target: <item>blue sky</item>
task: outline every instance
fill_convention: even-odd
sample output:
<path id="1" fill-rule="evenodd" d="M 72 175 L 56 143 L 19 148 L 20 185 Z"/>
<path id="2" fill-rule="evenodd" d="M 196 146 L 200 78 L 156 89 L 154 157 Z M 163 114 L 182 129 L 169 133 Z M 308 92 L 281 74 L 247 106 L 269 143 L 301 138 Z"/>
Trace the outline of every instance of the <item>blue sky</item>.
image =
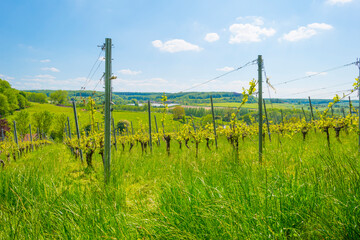
<path id="1" fill-rule="evenodd" d="M 338 91 L 350 89 L 351 84 L 358 75 L 358 68 L 353 65 L 334 71 L 322 73 L 314 77 L 276 86 L 279 83 L 356 61 L 360 57 L 359 0 L 304 0 L 300 1 L 280 0 L 227 1 L 197 0 L 166 1 L 64 0 L 37 0 L 27 1 L 1 0 L 0 5 L 2 12 L 0 26 L 0 78 L 8 80 L 16 89 L 54 89 L 79 90 L 86 84 L 86 90 L 102 90 L 102 83 L 95 87 L 104 71 L 104 62 L 99 60 L 100 66 L 90 81 L 86 79 L 100 52 L 100 47 L 106 37 L 111 37 L 114 45 L 113 52 L 113 73 L 119 77 L 113 83 L 114 91 L 135 91 L 178 92 L 210 79 L 255 59 L 259 54 L 263 56 L 266 72 L 276 90 L 270 90 L 271 97 L 307 97 L 320 98 L 331 97 Z M 194 91 L 240 91 L 253 78 L 257 78 L 257 66 L 253 65 L 194 89 Z M 267 87 L 263 93 L 269 97 Z M 310 90 L 324 88 L 316 91 Z"/>

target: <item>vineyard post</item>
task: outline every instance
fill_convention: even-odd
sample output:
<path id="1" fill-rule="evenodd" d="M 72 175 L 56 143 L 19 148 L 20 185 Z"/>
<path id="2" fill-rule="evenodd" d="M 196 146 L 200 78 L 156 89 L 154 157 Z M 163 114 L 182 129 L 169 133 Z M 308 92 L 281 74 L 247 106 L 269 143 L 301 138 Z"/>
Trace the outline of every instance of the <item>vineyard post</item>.
<path id="1" fill-rule="evenodd" d="M 308 96 L 310 107 L 312 119 L 314 122 L 314 118 L 313 109 L 310 96 Z"/>
<path id="2" fill-rule="evenodd" d="M 77 137 L 80 145 L 80 131 L 78 121 L 77 111 L 76 108 L 75 99 L 72 100 L 74 115 L 75 119 L 75 123 L 76 127 Z M 81 149 L 79 149 L 81 162 L 83 162 L 83 153 Z"/>
<path id="3" fill-rule="evenodd" d="M 307 122 L 307 118 L 303 107 L 302 106 L 302 111 L 306 122 Z"/>
<path id="4" fill-rule="evenodd" d="M 267 127 L 269 139 L 271 143 L 271 135 L 269 125 L 268 117 L 266 109 L 266 104 L 264 99 L 263 98 L 264 110 L 266 118 Z"/>
<path id="5" fill-rule="evenodd" d="M 213 123 L 214 132 L 215 140 L 216 149 L 218 148 L 217 139 L 216 128 L 215 117 L 214 113 L 213 100 L 212 96 L 210 96 L 211 104 L 212 117 Z"/>
<path id="6" fill-rule="evenodd" d="M 65 135 L 68 139 L 67 125 L 66 121 L 65 124 L 64 129 Z"/>
<path id="7" fill-rule="evenodd" d="M 195 134 L 196 132 L 196 128 L 193 117 L 192 116 L 191 114 L 192 122 L 194 130 Z"/>
<path id="8" fill-rule="evenodd" d="M 112 122 L 113 132 L 114 142 L 115 150 L 117 150 L 117 146 L 116 131 L 114 122 L 114 118 L 112 118 Z"/>
<path id="9" fill-rule="evenodd" d="M 18 137 L 17 136 L 16 121 L 13 121 L 14 127 L 14 133 L 15 143 L 16 143 L 18 148 L 19 148 Z"/>
<path id="10" fill-rule="evenodd" d="M 111 76 L 112 72 L 111 67 L 111 49 L 112 45 L 111 40 L 110 38 L 106 38 L 105 41 L 105 116 L 104 149 L 104 172 L 105 182 L 108 183 L 110 178 L 110 173 L 111 151 L 111 104 L 110 106 L 111 100 Z"/>
<path id="11" fill-rule="evenodd" d="M 331 112 L 333 118 L 334 112 L 333 107 L 331 107 Z"/>
<path id="12" fill-rule="evenodd" d="M 343 116 L 344 119 L 346 117 L 345 114 L 345 112 L 343 106 L 341 109 Z"/>
<path id="13" fill-rule="evenodd" d="M 31 147 L 34 152 L 33 140 L 31 126 L 31 124 L 29 124 L 30 135 Z"/>
<path id="14" fill-rule="evenodd" d="M 282 108 L 280 111 L 281 113 L 281 117 L 282 125 L 284 125 L 283 112 Z"/>
<path id="15" fill-rule="evenodd" d="M 37 139 L 40 139 L 40 131 L 38 127 L 37 130 Z"/>
<path id="16" fill-rule="evenodd" d="M 71 134 L 70 121 L 69 117 L 67 117 L 68 125 L 67 123 L 68 129 L 68 136 L 71 140 Z"/>
<path id="17" fill-rule="evenodd" d="M 258 102 L 259 120 L 259 131 L 258 129 L 259 135 L 259 161 L 261 164 L 262 160 L 262 150 L 263 152 L 262 145 L 262 131 L 263 126 L 262 99 L 262 56 L 260 55 L 258 55 L 257 64 L 258 62 L 258 81 L 259 91 L 258 89 L 259 97 Z"/>
<path id="18" fill-rule="evenodd" d="M 134 135 L 134 130 L 132 120 L 131 123 L 132 135 Z"/>
<path id="19" fill-rule="evenodd" d="M 151 123 L 151 109 L 150 100 L 148 100 L 148 113 L 149 129 L 149 145 L 151 153 L 152 151 L 152 136 L 151 132 L 152 134 Z"/>
<path id="20" fill-rule="evenodd" d="M 154 115 L 155 124 L 156 128 L 156 133 L 158 134 L 159 132 L 158 131 L 158 127 L 157 122 L 156 115 Z M 160 147 L 160 139 L 158 135 L 158 146 L 159 145 Z"/>
<path id="21" fill-rule="evenodd" d="M 352 114 L 351 103 L 351 99 L 349 95 L 349 111 L 350 117 Z"/>
<path id="22" fill-rule="evenodd" d="M 99 126 L 99 122 L 97 122 L 97 127 L 98 131 L 100 131 Z"/>
<path id="23" fill-rule="evenodd" d="M 5 137 L 4 136 L 4 132 L 2 127 L 1 130 L 2 141 L 4 141 Z"/>
<path id="24" fill-rule="evenodd" d="M 359 103 L 358 116 L 358 126 L 360 131 L 360 88 L 358 85 L 358 96 L 359 100 L 358 105 Z M 359 81 L 360 79 L 360 58 L 358 58 L 356 63 L 358 67 L 359 71 L 359 76 L 358 74 Z M 359 145 L 358 143 L 359 147 L 359 153 L 360 151 L 360 135 L 359 133 L 358 139 Z"/>

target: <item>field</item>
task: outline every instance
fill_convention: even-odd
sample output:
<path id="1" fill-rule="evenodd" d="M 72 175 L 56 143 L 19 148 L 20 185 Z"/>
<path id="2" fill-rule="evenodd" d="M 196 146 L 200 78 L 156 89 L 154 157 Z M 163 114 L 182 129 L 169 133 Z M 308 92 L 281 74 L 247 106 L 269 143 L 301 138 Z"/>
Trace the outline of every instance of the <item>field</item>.
<path id="1" fill-rule="evenodd" d="M 271 104 L 267 104 L 267 108 L 286 109 L 292 109 L 293 107 L 293 105 L 284 103 L 275 103 Z M 214 107 L 228 107 L 235 108 L 239 107 L 240 104 L 235 102 L 227 102 L 223 103 L 214 103 Z M 248 103 L 244 105 L 243 104 L 243 108 L 252 109 L 258 109 L 258 103 Z M 211 106 L 210 103 L 208 104 L 200 104 L 200 106 L 204 106 L 209 107 Z"/>
<path id="2" fill-rule="evenodd" d="M 72 129 L 75 130 L 73 107 L 62 107 L 51 104 L 47 104 L 31 103 L 32 106 L 22 111 L 28 111 L 31 115 L 37 112 L 48 111 L 54 115 L 59 114 L 64 114 L 69 117 L 72 125 Z M 115 124 L 120 120 L 127 120 L 133 124 L 134 129 L 138 129 L 140 121 L 144 124 L 148 124 L 148 113 L 146 112 L 117 111 L 113 111 L 113 116 Z M 91 121 L 89 112 L 83 108 L 77 108 L 77 112 L 79 116 L 79 123 L 81 129 L 92 122 Z M 174 128 L 178 127 L 179 123 L 171 121 L 170 115 L 166 120 L 165 125 L 170 127 L 171 131 Z M 157 112 L 152 114 L 152 123 L 155 127 L 154 115 L 155 115 L 160 129 L 160 122 L 162 114 Z M 95 122 L 103 122 L 103 116 L 98 109 L 95 114 Z M 13 121 L 17 113 L 8 117 L 9 121 Z"/>
<path id="3" fill-rule="evenodd" d="M 8 239 L 158 239 L 355 239 L 359 237 L 360 212 L 359 208 L 360 174 L 359 158 L 356 134 L 341 132 L 341 143 L 335 139 L 334 132 L 331 132 L 331 149 L 327 147 L 326 134 L 311 130 L 305 142 L 299 133 L 291 138 L 274 134 L 270 143 L 266 136 L 263 163 L 258 162 L 256 137 L 249 137 L 240 142 L 238 157 L 224 136 L 219 139 L 219 150 L 211 144 L 211 151 L 206 148 L 205 143 L 200 143 L 199 156 L 195 156 L 194 143 L 190 143 L 190 150 L 184 147 L 180 150 L 176 141 L 172 141 L 170 157 L 166 154 L 164 141 L 159 147 L 155 145 L 152 153 L 142 153 L 138 143 L 130 153 L 128 144 L 124 150 L 113 151 L 111 169 L 112 173 L 110 183 L 105 185 L 103 179 L 103 165 L 99 154 L 95 155 L 93 170 L 88 168 L 72 155 L 70 150 L 61 143 L 47 146 L 33 153 L 25 155 L 19 160 L 10 162 L 0 174 L 0 222 L 0 239 Z"/>

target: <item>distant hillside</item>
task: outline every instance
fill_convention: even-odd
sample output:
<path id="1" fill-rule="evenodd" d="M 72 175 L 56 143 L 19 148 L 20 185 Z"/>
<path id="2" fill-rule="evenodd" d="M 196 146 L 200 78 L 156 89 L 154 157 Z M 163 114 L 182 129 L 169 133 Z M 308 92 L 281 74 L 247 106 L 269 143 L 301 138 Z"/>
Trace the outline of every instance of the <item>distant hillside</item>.
<path id="1" fill-rule="evenodd" d="M 165 93 L 169 101 L 176 102 L 182 104 L 191 104 L 208 103 L 211 95 L 213 98 L 214 102 L 220 103 L 221 102 L 241 102 L 242 98 L 242 94 L 234 92 L 186 92 L 182 93 Z M 154 92 L 113 92 L 113 98 L 115 101 L 130 102 L 134 100 L 140 101 L 140 102 L 149 100 L 152 101 L 160 101 L 164 93 Z M 100 96 L 99 99 L 102 99 L 103 92 L 83 91 L 73 91 L 69 90 L 67 95 L 71 98 L 76 97 Z M 28 90 L 31 92 L 43 93 L 48 96 L 56 90 Z M 250 97 L 249 102 L 251 103 L 256 101 L 255 97 Z"/>

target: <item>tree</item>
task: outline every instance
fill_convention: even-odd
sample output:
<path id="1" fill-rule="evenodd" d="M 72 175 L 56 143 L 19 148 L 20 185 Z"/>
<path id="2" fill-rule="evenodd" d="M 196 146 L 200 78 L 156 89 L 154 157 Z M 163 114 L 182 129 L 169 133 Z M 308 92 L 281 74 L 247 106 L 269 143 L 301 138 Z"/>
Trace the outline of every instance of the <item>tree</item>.
<path id="1" fill-rule="evenodd" d="M 175 120 L 179 120 L 184 118 L 185 116 L 185 110 L 184 108 L 180 106 L 175 106 L 177 107 L 174 107 L 172 111 L 173 115 L 173 119 Z"/>
<path id="2" fill-rule="evenodd" d="M 7 81 L 0 79 L 0 95 L 1 93 L 0 102 L 0 114 L 4 115 L 11 114 L 16 110 L 25 108 L 28 104 L 28 103 L 25 97 L 24 98 L 25 93 L 12 88 L 11 87 L 11 86 Z M 5 95 L 6 99 L 4 97 Z"/>
<path id="3" fill-rule="evenodd" d="M 41 111 L 43 112 L 38 112 L 33 114 L 33 118 L 35 125 L 35 127 L 39 129 L 40 134 L 45 133 L 43 134 L 47 134 L 49 131 L 52 123 L 53 117 L 49 111 Z"/>
<path id="4" fill-rule="evenodd" d="M 58 90 L 50 94 L 50 97 L 51 101 L 52 101 L 58 104 L 62 104 L 65 103 L 66 100 L 68 95 L 68 92 L 63 90 Z"/>
<path id="5" fill-rule="evenodd" d="M 29 112 L 25 111 L 21 111 L 19 112 L 18 112 L 15 118 L 17 128 L 17 132 L 19 133 L 21 140 L 29 131 L 30 116 Z"/>
<path id="6" fill-rule="evenodd" d="M 54 124 L 53 129 L 51 135 L 53 139 L 57 140 L 62 141 L 64 137 L 64 131 L 65 125 L 67 122 L 67 116 L 63 113 L 59 114 L 56 114 L 54 118 Z"/>
<path id="7" fill-rule="evenodd" d="M 117 130 L 118 128 L 121 133 L 126 131 L 129 127 L 130 126 L 130 122 L 127 120 L 120 120 L 117 124 Z"/>
<path id="8" fill-rule="evenodd" d="M 47 102 L 47 98 L 46 94 L 42 93 L 27 93 L 26 96 L 27 100 L 31 102 L 45 103 Z"/>
<path id="9" fill-rule="evenodd" d="M 22 94 L 18 94 L 17 96 L 18 104 L 20 109 L 24 109 L 29 106 L 29 104 L 27 100 Z"/>
<path id="10" fill-rule="evenodd" d="M 9 106 L 7 98 L 5 95 L 0 93 L 0 115 L 4 116 L 8 114 L 9 112 Z"/>

